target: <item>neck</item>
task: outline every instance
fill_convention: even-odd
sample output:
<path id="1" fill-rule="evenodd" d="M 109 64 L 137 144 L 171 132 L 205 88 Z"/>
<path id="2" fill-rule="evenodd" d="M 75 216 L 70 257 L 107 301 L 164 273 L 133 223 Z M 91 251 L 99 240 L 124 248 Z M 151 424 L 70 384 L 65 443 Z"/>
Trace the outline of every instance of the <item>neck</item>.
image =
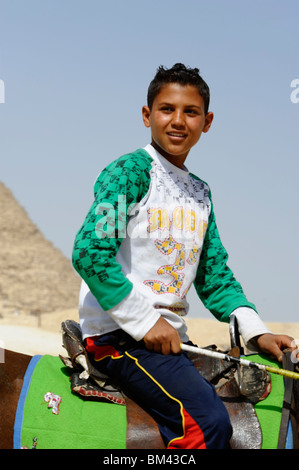
<path id="1" fill-rule="evenodd" d="M 162 149 L 154 140 L 152 140 L 151 145 L 166 159 L 171 163 L 181 169 L 184 167 L 184 163 L 186 159 L 188 154 L 183 156 L 179 155 L 178 156 L 169 154 Z"/>

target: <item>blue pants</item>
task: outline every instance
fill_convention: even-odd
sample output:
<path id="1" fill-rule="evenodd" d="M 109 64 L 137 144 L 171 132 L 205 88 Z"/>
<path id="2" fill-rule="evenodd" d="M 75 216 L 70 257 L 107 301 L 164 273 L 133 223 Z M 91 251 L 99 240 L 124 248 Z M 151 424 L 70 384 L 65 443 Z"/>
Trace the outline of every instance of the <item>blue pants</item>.
<path id="1" fill-rule="evenodd" d="M 121 330 L 117 330 L 111 333 L 98 337 L 86 338 L 86 348 L 98 363 L 99 370 L 118 381 L 125 393 L 149 413 L 157 422 L 166 447 L 170 449 L 198 449 L 202 448 L 213 449 L 228 448 L 232 430 L 228 414 L 221 400 L 217 395 L 213 386 L 201 376 L 185 353 L 177 355 L 164 355 L 146 350 L 143 341 L 137 342 Z"/>

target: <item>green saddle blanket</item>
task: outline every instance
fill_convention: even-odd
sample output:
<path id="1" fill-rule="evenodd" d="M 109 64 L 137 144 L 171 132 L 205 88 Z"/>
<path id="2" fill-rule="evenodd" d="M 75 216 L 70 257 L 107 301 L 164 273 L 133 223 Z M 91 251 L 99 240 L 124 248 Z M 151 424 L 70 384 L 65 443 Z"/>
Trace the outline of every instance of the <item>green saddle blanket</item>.
<path id="1" fill-rule="evenodd" d="M 284 380 L 282 376 L 271 373 L 271 393 L 263 400 L 255 404 L 255 409 L 260 425 L 262 432 L 262 449 L 277 449 L 281 421 L 281 417 L 284 397 Z M 272 360 L 265 356 L 261 355 L 250 355 L 243 358 L 255 362 L 271 366 L 272 367 L 281 368 L 281 365 L 278 361 Z"/>
<path id="2" fill-rule="evenodd" d="M 46 356 L 34 356 L 30 363 L 24 378 L 24 383 L 17 410 L 14 429 L 14 448 L 32 448 L 34 440 L 37 449 L 126 449 L 126 428 L 127 424 L 126 407 L 117 404 L 88 400 L 76 395 L 71 392 L 70 377 L 70 371 L 63 364 L 59 357 Z M 47 394 L 54 394 L 53 407 L 49 407 L 52 401 L 47 401 Z"/>
<path id="3" fill-rule="evenodd" d="M 24 382 L 17 410 L 14 429 L 14 449 L 30 448 L 34 445 L 38 449 L 126 449 L 126 430 L 127 426 L 126 407 L 115 404 L 88 400 L 72 393 L 70 383 L 70 370 L 64 366 L 59 357 L 46 355 L 33 357 L 24 378 Z M 263 438 L 262 449 L 273 449 L 277 448 L 284 394 L 284 384 L 283 377 L 271 373 L 272 389 L 267 398 L 255 405 L 255 410 L 261 426 Z M 277 367 L 282 367 L 279 363 L 259 355 L 246 356 L 246 359 Z M 52 403 L 45 399 L 47 393 L 54 394 L 54 408 L 47 407 Z"/>

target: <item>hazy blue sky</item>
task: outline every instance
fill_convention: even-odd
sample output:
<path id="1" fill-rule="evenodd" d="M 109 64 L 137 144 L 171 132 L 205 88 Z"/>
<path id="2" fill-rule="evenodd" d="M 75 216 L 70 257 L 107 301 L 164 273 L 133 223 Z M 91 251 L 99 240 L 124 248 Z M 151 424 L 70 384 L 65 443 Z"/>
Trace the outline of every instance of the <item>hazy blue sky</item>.
<path id="1" fill-rule="evenodd" d="M 198 67 L 211 89 L 211 105 L 215 118 L 211 131 L 203 136 L 188 158 L 187 167 L 211 185 L 218 224 L 223 243 L 230 255 L 230 264 L 250 300 L 255 303 L 263 319 L 267 321 L 298 321 L 298 239 L 299 233 L 298 198 L 299 90 L 291 87 L 292 80 L 299 79 L 299 0 L 208 0 L 125 0 L 0 0 L 0 79 L 5 86 L 5 102 L 0 104 L 0 180 L 8 186 L 47 238 L 70 258 L 74 238 L 92 202 L 94 181 L 105 165 L 122 154 L 146 145 L 150 140 L 149 131 L 142 126 L 141 109 L 146 100 L 147 87 L 159 65 L 172 66 L 176 61 Z M 191 294 L 192 316 L 211 317 Z"/>

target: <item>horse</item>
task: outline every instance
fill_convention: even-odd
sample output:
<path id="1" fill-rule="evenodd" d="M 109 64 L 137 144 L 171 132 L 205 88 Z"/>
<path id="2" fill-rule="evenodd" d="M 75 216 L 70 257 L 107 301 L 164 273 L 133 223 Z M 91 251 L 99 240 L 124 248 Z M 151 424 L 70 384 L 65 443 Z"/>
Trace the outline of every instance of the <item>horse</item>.
<path id="1" fill-rule="evenodd" d="M 245 396 L 241 393 L 237 377 L 241 376 L 238 367 L 225 361 L 215 360 L 203 356 L 190 354 L 190 358 L 199 372 L 215 385 L 218 394 L 223 401 L 229 413 L 233 429 L 233 434 L 230 444 L 230 449 L 261 449 L 262 434 L 253 404 L 269 394 L 269 374 L 253 369 L 249 370 L 251 375 L 247 378 L 247 384 L 251 382 L 255 384 Z M 19 400 L 23 385 L 25 374 L 33 356 L 8 350 L 4 350 L 5 361 L 0 365 L 0 449 L 12 449 L 14 438 L 14 424 Z M 125 396 L 126 417 L 127 421 L 126 432 L 126 449 L 146 449 L 165 450 L 166 446 L 161 437 L 157 423 L 148 413 L 129 397 Z M 284 407 L 282 413 L 289 419 L 282 419 L 279 439 L 277 448 L 285 448 L 287 426 L 292 417 L 292 448 L 299 448 L 298 442 L 299 402 L 299 388 L 296 382 L 292 387 L 285 391 Z M 236 355 L 240 354 L 240 345 L 235 323 L 232 329 L 230 326 L 232 348 L 229 354 Z M 70 376 L 74 373 L 70 364 Z M 98 404 L 99 408 L 103 404 L 99 400 Z M 64 363 L 66 358 L 61 358 Z M 215 348 L 215 345 L 209 347 Z"/>
<path id="2" fill-rule="evenodd" d="M 20 395 L 22 389 L 24 376 L 31 360 L 32 356 L 8 350 L 4 350 L 5 363 L 0 364 L 0 414 L 1 418 L 0 423 L 0 449 L 13 449 L 14 424 L 16 413 Z M 153 418 L 134 402 L 126 397 L 127 421 L 126 449 L 143 449 L 147 448 L 158 449 L 165 449 L 165 445 L 163 442 L 156 423 Z"/>

